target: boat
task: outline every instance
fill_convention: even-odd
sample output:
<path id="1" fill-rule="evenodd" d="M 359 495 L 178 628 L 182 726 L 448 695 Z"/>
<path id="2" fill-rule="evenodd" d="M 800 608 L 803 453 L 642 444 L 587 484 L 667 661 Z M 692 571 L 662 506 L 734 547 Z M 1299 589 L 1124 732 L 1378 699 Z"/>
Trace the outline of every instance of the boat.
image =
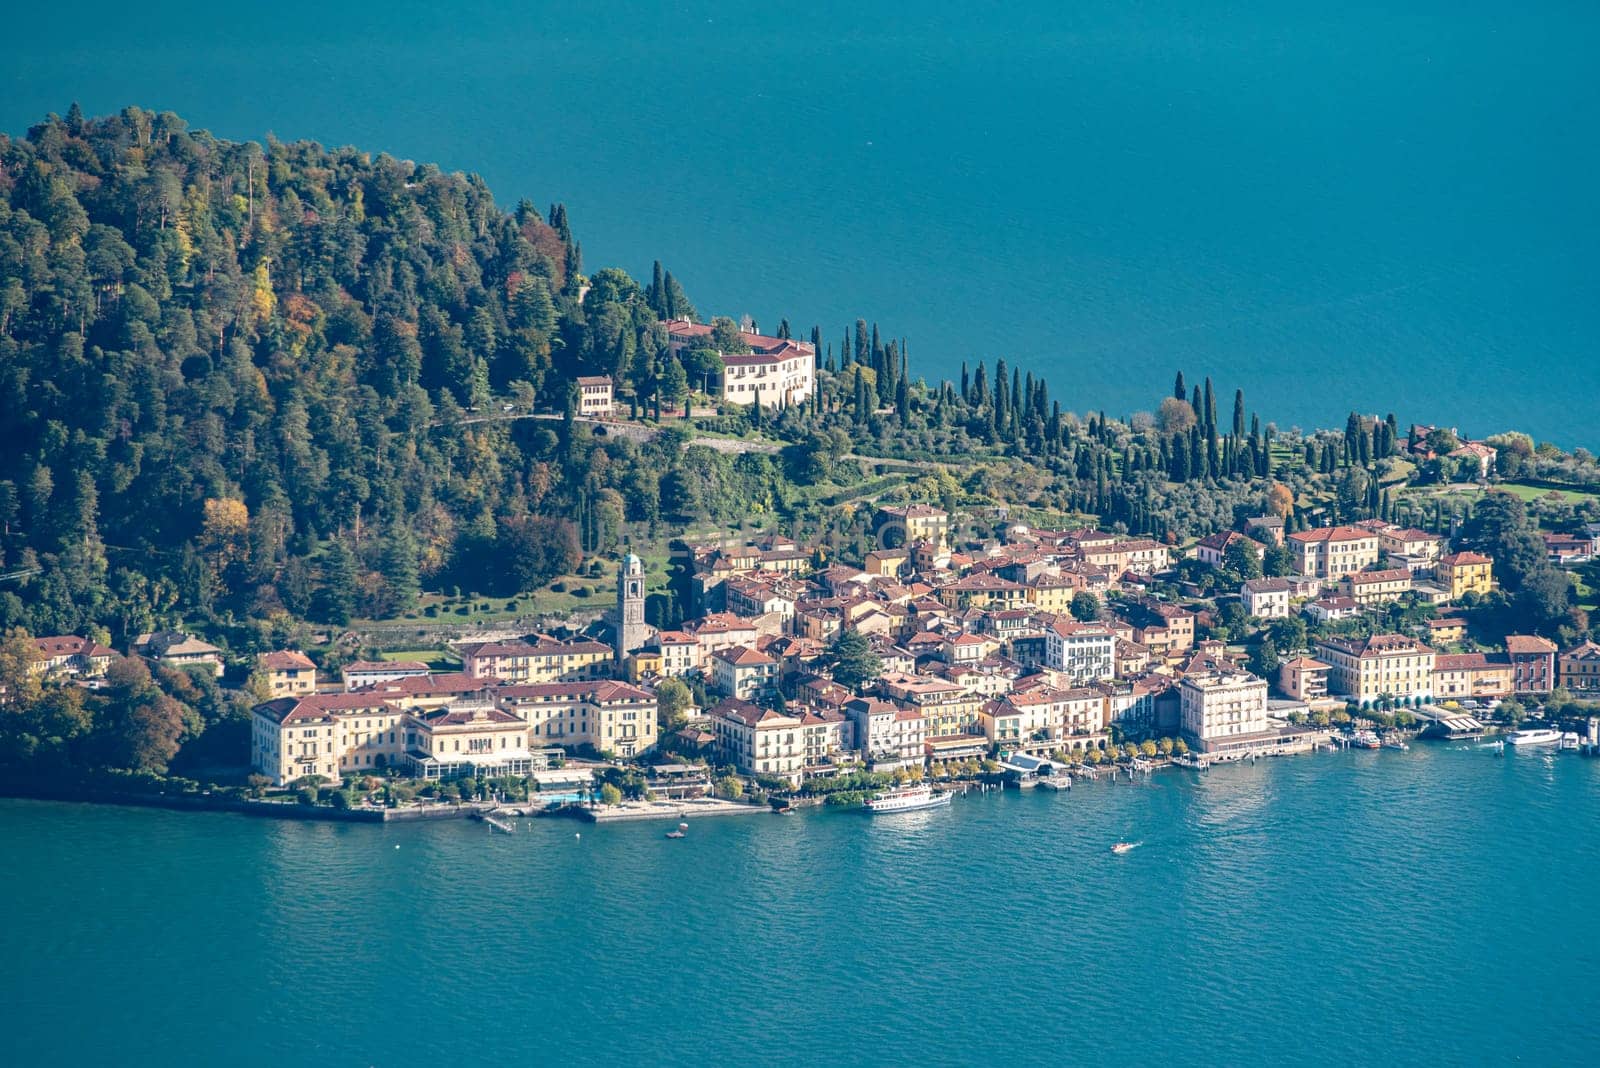
<path id="1" fill-rule="evenodd" d="M 1383 739 L 1381 748 L 1403 751 L 1409 750 L 1409 746 L 1402 738 L 1397 735 L 1391 734 Z"/>
<path id="2" fill-rule="evenodd" d="M 1558 743 L 1561 750 L 1578 750 L 1580 745 L 1580 736 L 1574 732 L 1563 732 Z"/>
<path id="3" fill-rule="evenodd" d="M 1037 779 L 1037 786 L 1046 789 L 1056 791 L 1066 791 L 1071 789 L 1071 780 L 1069 775 L 1062 775 L 1058 776 L 1045 776 Z"/>
<path id="4" fill-rule="evenodd" d="M 688 824 L 681 821 L 676 830 L 667 832 L 665 837 L 669 839 L 681 839 L 686 837 L 686 833 L 688 828 Z"/>
<path id="5" fill-rule="evenodd" d="M 865 801 L 866 809 L 875 814 L 885 814 L 941 807 L 950 804 L 953 795 L 949 793 L 936 793 L 928 786 L 923 785 L 896 789 L 878 795 Z"/>
<path id="6" fill-rule="evenodd" d="M 1110 849 L 1113 854 L 1120 855 L 1128 853 L 1143 843 L 1140 842 L 1117 842 Z"/>
<path id="7" fill-rule="evenodd" d="M 1545 728 L 1535 728 L 1515 731 L 1506 737 L 1505 742 L 1514 747 L 1527 747 L 1560 743 L 1561 737 L 1561 731 Z"/>
<path id="8" fill-rule="evenodd" d="M 1355 748 L 1366 749 L 1380 749 L 1381 743 L 1377 735 L 1372 730 L 1358 730 L 1351 736 L 1350 745 Z"/>

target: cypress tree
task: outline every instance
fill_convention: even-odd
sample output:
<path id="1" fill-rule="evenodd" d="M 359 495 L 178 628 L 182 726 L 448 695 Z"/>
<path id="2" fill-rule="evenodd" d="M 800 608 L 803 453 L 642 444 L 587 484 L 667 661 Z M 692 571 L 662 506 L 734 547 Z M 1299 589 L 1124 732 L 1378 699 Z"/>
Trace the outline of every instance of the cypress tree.
<path id="1" fill-rule="evenodd" d="M 1188 395 L 1185 380 L 1183 373 L 1180 369 L 1176 374 L 1173 393 L 1174 397 L 1179 400 L 1188 400 Z"/>
<path id="2" fill-rule="evenodd" d="M 1243 438 L 1245 431 L 1245 409 L 1242 389 L 1237 389 L 1235 394 L 1233 420 L 1233 434 L 1239 438 Z"/>

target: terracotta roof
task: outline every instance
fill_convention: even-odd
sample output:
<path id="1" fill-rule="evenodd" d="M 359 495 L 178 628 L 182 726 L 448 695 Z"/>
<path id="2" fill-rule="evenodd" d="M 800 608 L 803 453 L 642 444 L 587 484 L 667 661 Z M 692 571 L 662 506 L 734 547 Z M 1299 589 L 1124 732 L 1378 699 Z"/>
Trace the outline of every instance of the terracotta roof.
<path id="1" fill-rule="evenodd" d="M 712 656 L 734 666 L 749 666 L 774 663 L 773 659 L 765 654 L 755 649 L 747 647 L 734 646 L 717 650 Z"/>
<path id="2" fill-rule="evenodd" d="M 1530 635 L 1506 635 L 1505 642 L 1508 653 L 1519 655 L 1528 655 L 1552 653 L 1558 651 L 1556 644 L 1542 637 Z"/>
<path id="3" fill-rule="evenodd" d="M 1335 526 L 1297 532 L 1288 535 L 1289 539 L 1303 544 L 1376 539 L 1376 534 L 1353 526 Z"/>
<path id="4" fill-rule="evenodd" d="M 314 663 L 300 651 L 286 650 L 284 651 L 273 651 L 261 654 L 258 658 L 258 663 L 262 669 L 269 671 L 298 670 L 314 669 Z"/>

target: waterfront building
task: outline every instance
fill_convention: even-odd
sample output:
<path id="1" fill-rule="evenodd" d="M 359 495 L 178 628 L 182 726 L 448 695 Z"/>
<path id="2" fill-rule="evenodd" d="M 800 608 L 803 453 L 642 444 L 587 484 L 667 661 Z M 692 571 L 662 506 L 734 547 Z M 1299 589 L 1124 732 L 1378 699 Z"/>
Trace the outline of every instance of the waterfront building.
<path id="1" fill-rule="evenodd" d="M 1558 649 L 1555 643 L 1536 635 L 1508 635 L 1504 641 L 1512 665 L 1514 688 L 1516 695 L 1547 695 L 1556 685 L 1556 656 Z"/>
<path id="2" fill-rule="evenodd" d="M 1269 727 L 1267 719 L 1267 682 L 1246 672 L 1228 673 L 1217 672 L 1184 676 L 1179 685 L 1182 730 L 1201 751 L 1211 752 L 1224 742 L 1236 742 L 1265 735 Z"/>
<path id="3" fill-rule="evenodd" d="M 587 745 L 598 751 L 613 753 L 620 757 L 634 757 L 650 751 L 657 744 L 657 697 L 644 688 L 613 680 L 499 686 L 493 693 L 500 706 L 529 725 L 532 744 L 561 746 L 571 748 Z"/>
<path id="4" fill-rule="evenodd" d="M 1593 641 L 1584 642 L 1561 654 L 1559 658 L 1559 684 L 1578 695 L 1589 697 L 1600 692 L 1600 644 Z"/>
<path id="5" fill-rule="evenodd" d="M 1088 687 L 1065 689 L 1049 686 L 1039 686 L 1029 689 L 1014 691 L 987 707 L 986 732 L 992 742 L 1005 743 L 1008 734 L 1013 744 L 1050 743 L 1050 748 L 1083 748 L 1096 746 L 1106 725 L 1106 694 L 1100 688 Z"/>
<path id="6" fill-rule="evenodd" d="M 1374 532 L 1354 526 L 1335 526 L 1296 532 L 1286 537 L 1299 575 L 1335 581 L 1343 575 L 1373 566 L 1378 562 L 1379 538 Z"/>
<path id="7" fill-rule="evenodd" d="M 469 775 L 480 779 L 508 775 L 525 775 L 534 769 L 534 754 L 530 751 L 528 726 L 519 718 L 496 707 L 487 696 L 479 701 L 406 715 L 401 725 L 406 738 L 405 767 L 413 776 L 426 779 L 451 779 Z"/>
<path id="8" fill-rule="evenodd" d="M 802 714 L 775 711 L 731 696 L 719 702 L 706 711 L 711 731 L 715 734 L 718 757 L 722 761 L 731 764 L 742 774 L 780 776 L 796 783 L 807 762 L 807 748 Z"/>
<path id="9" fill-rule="evenodd" d="M 1465 653 L 1461 654 L 1436 654 L 1433 672 L 1434 700 L 1484 699 L 1495 700 L 1512 696 L 1514 691 L 1513 668 L 1508 654 Z"/>
<path id="10" fill-rule="evenodd" d="M 407 678 L 426 676 L 430 670 L 426 663 L 419 661 L 354 661 L 341 667 L 341 675 L 345 692 L 352 692 L 376 685 Z"/>
<path id="11" fill-rule="evenodd" d="M 1408 703 L 1430 701 L 1433 695 L 1434 650 L 1415 639 L 1401 634 L 1382 634 L 1364 638 L 1326 638 L 1317 643 L 1317 658 L 1330 666 L 1328 685 L 1330 691 L 1364 707 L 1384 699 Z"/>
<path id="12" fill-rule="evenodd" d="M 257 657 L 257 666 L 272 697 L 299 696 L 316 692 L 316 669 L 314 663 L 301 652 L 292 650 L 264 652 Z"/>
<path id="13" fill-rule="evenodd" d="M 1469 592 L 1485 595 L 1492 590 L 1492 558 L 1475 552 L 1465 551 L 1442 556 L 1437 560 L 1434 570 L 1434 580 L 1448 592 L 1451 600 L 1458 600 Z"/>
<path id="14" fill-rule="evenodd" d="M 983 702 L 982 696 L 954 682 L 939 677 L 906 673 L 886 673 L 877 681 L 877 690 L 884 697 L 903 707 L 917 709 L 924 717 L 929 737 L 981 734 L 979 715 Z"/>
<path id="15" fill-rule="evenodd" d="M 1241 585 L 1241 602 L 1247 616 L 1270 619 L 1275 618 L 1286 618 L 1290 615 L 1291 585 L 1288 580 L 1281 578 L 1260 578 L 1247 580 Z"/>
<path id="16" fill-rule="evenodd" d="M 344 775 L 378 773 L 389 767 L 401 765 L 407 747 L 402 720 L 406 714 L 399 704 L 378 692 L 277 697 L 253 708 L 251 719 L 251 769 L 281 787 L 307 776 L 318 775 L 336 784 Z"/>
<path id="17" fill-rule="evenodd" d="M 58 635 L 33 639 L 38 652 L 29 668 L 32 673 L 61 677 L 99 678 L 104 676 L 112 661 L 117 655 L 114 651 L 88 638 L 72 635 Z"/>

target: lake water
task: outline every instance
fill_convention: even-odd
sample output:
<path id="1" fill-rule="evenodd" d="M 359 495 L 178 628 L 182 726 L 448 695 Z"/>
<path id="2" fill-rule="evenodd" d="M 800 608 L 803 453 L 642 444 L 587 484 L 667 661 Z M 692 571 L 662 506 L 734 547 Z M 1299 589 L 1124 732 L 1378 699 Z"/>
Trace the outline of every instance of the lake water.
<path id="1" fill-rule="evenodd" d="M 1252 407 L 1283 424 L 1340 426 L 1350 408 L 1454 424 L 1475 435 L 1518 427 L 1566 445 L 1600 446 L 1592 418 L 1570 399 L 1600 393 L 1597 163 L 1600 121 L 1600 6 L 1590 2 L 1309 3 L 1291 0 L 1035 3 L 715 2 L 379 3 L 88 3 L 74 6 L 70 32 L 52 7 L 22 4 L 5 18 L 13 43 L 0 70 L 0 129 L 16 132 L 76 99 L 92 114 L 131 104 L 176 111 L 226 137 L 309 137 L 482 172 L 502 203 L 567 201 L 590 268 L 614 263 L 646 277 L 653 257 L 664 259 L 703 310 L 822 325 L 830 342 L 859 314 L 908 339 L 916 369 L 954 378 L 963 359 L 1002 357 L 1048 376 L 1066 409 L 1152 409 L 1181 365 L 1193 381 L 1212 373 L 1225 400 L 1240 385 Z"/>
<path id="2" fill-rule="evenodd" d="M 1323 754 L 1048 793 L 969 796 L 940 811 L 884 817 L 837 811 L 699 819 L 682 842 L 664 840 L 662 823 L 604 826 L 533 820 L 508 837 L 476 824 L 345 826 L 62 804 L 0 801 L 0 949 L 8 1063 L 437 1065 L 442 1064 L 957 1064 L 1004 1058 L 1029 1063 L 1588 1063 L 1600 1032 L 1593 990 L 1600 963 L 1594 904 L 1600 763 L 1575 756 L 1422 745 L 1409 752 Z M 1122 858 L 1107 850 L 1119 838 L 1144 842 Z"/>

